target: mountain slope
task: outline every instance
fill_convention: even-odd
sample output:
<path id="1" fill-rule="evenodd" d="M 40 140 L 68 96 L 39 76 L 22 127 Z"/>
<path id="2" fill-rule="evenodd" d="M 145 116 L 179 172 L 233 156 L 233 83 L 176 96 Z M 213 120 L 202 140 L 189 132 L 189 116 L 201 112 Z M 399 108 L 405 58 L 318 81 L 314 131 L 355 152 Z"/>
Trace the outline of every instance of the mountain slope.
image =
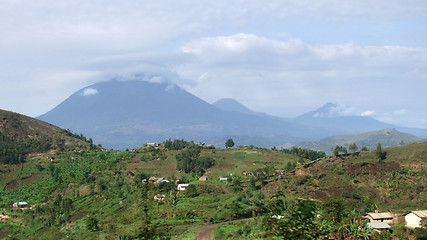
<path id="1" fill-rule="evenodd" d="M 233 99 L 229 98 L 224 98 L 212 103 L 212 105 L 220 109 L 228 111 L 236 112 L 253 115 L 264 116 L 268 116 L 267 114 L 259 112 L 252 111 L 252 110 L 243 105 L 239 102 Z"/>
<path id="2" fill-rule="evenodd" d="M 358 134 L 344 135 L 329 137 L 321 140 L 317 142 L 305 142 L 298 144 L 299 147 L 323 151 L 329 154 L 331 154 L 336 145 L 348 147 L 350 144 L 355 143 L 359 148 L 366 147 L 369 149 L 374 149 L 378 143 L 381 143 L 383 147 L 386 147 L 411 143 L 416 142 L 422 139 L 406 133 L 400 132 L 394 129 L 385 129 L 383 130 L 375 131 Z"/>
<path id="3" fill-rule="evenodd" d="M 315 138 L 319 139 L 323 136 L 327 136 L 330 132 L 317 128 L 308 128 L 303 125 L 286 121 L 281 119 L 261 116 L 232 111 L 226 111 L 209 104 L 175 85 L 163 83 L 152 83 L 140 81 L 109 81 L 95 84 L 78 91 L 49 112 L 38 117 L 40 119 L 62 127 L 71 129 L 91 137 L 98 143 L 110 148 L 132 148 L 140 146 L 147 142 L 160 142 L 169 138 L 199 141 L 222 146 L 229 135 L 249 139 L 253 139 L 240 144 L 266 146 L 264 141 L 267 137 L 272 145 L 278 145 L 288 142 L 296 143 L 300 141 Z"/>
<path id="4" fill-rule="evenodd" d="M 348 107 L 333 103 L 328 103 L 323 106 L 315 110 L 301 115 L 294 119 L 298 121 L 307 124 L 314 125 L 343 133 L 356 133 L 376 130 L 388 128 L 394 128 L 395 126 L 381 122 L 371 117 L 365 116 L 356 116 L 346 113 Z"/>

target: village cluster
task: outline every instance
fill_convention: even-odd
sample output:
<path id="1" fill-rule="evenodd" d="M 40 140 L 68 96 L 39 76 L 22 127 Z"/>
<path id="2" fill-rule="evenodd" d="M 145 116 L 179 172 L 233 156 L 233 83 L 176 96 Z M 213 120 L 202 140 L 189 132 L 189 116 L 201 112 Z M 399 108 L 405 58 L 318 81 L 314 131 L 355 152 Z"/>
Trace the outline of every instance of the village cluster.
<path id="1" fill-rule="evenodd" d="M 406 227 L 413 229 L 421 227 L 421 221 L 427 218 L 427 210 L 415 210 L 417 211 L 412 211 L 406 214 L 402 214 L 387 212 L 380 212 L 378 211 L 370 213 L 358 220 L 364 221 L 368 221 L 367 225 L 373 229 L 377 231 L 381 231 L 390 229 L 394 225 L 401 224 L 404 222 Z M 14 202 L 11 208 L 24 210 L 30 208 L 27 202 Z M 179 183 L 179 180 L 177 180 L 177 191 L 185 191 L 189 184 Z M 165 181 L 170 182 L 163 178 L 159 178 L 151 177 L 148 181 L 152 182 L 152 183 Z M 154 200 L 161 201 L 165 200 L 165 195 L 161 194 L 154 195 Z M 10 219 L 10 216 L 0 214 L 1 221 L 6 221 Z M 200 181 L 207 181 L 207 177 L 205 175 L 199 178 Z M 220 178 L 220 181 L 227 181 L 227 178 Z M 272 216 L 279 219 L 283 216 Z"/>

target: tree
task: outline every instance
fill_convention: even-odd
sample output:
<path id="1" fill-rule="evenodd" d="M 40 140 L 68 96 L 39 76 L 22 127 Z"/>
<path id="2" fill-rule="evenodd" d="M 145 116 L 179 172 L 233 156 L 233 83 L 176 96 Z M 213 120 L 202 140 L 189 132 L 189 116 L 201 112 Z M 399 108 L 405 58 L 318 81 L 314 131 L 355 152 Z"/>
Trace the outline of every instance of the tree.
<path id="1" fill-rule="evenodd" d="M 87 230 L 92 231 L 97 231 L 99 229 L 98 224 L 98 220 L 96 218 L 92 217 L 88 217 L 86 220 L 86 226 Z"/>
<path id="2" fill-rule="evenodd" d="M 378 158 L 379 162 L 382 162 L 386 159 L 387 153 L 388 152 L 382 151 L 382 147 L 380 143 L 377 144 L 376 154 L 377 158 Z"/>
<path id="3" fill-rule="evenodd" d="M 347 150 L 346 147 L 342 146 L 336 145 L 335 150 L 334 148 L 333 153 L 335 156 L 344 155 L 342 154 L 347 154 Z"/>
<path id="4" fill-rule="evenodd" d="M 195 185 L 191 184 L 186 188 L 185 195 L 188 197 L 194 197 L 198 195 L 198 192 Z"/>
<path id="5" fill-rule="evenodd" d="M 357 153 L 358 147 L 355 143 L 352 144 L 350 144 L 348 148 L 350 151 L 350 152 L 354 154 L 356 151 Z"/>
<path id="6" fill-rule="evenodd" d="M 232 148 L 234 145 L 235 144 L 233 140 L 232 139 L 228 139 L 225 144 L 225 147 L 228 148 Z"/>
<path id="7" fill-rule="evenodd" d="M 323 239 L 328 234 L 330 230 L 330 226 L 325 223 L 327 222 L 321 222 L 319 218 L 317 217 L 318 213 L 318 209 L 316 203 L 312 201 L 308 200 L 299 200 L 296 205 L 289 205 L 282 209 L 285 209 L 279 214 L 284 217 L 280 218 L 282 219 L 276 218 L 278 219 L 269 218 L 267 223 L 265 225 L 267 229 L 266 230 L 270 232 L 274 235 L 283 237 L 283 239 Z"/>

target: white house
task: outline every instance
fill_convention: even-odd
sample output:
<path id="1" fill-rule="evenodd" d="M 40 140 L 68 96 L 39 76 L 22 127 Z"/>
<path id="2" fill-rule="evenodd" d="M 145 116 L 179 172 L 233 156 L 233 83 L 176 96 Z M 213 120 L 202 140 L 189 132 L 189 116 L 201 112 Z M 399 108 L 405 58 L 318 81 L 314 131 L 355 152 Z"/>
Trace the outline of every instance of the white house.
<path id="1" fill-rule="evenodd" d="M 421 227 L 421 223 L 420 225 L 421 220 L 427 217 L 427 210 L 422 210 L 418 211 L 413 211 L 405 216 L 405 226 L 409 228 L 414 228 Z"/>
<path id="2" fill-rule="evenodd" d="M 27 207 L 28 203 L 26 202 L 17 202 L 13 203 L 12 207 L 15 208 L 25 209 Z"/>
<path id="3" fill-rule="evenodd" d="M 185 191 L 186 189 L 189 185 L 190 184 L 178 184 L 177 189 L 179 191 Z"/>

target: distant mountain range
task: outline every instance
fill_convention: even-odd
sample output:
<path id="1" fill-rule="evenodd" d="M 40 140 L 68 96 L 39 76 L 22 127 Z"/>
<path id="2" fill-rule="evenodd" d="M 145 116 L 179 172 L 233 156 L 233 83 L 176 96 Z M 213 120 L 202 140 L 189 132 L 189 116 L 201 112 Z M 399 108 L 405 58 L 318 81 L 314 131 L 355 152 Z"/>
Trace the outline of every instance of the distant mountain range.
<path id="1" fill-rule="evenodd" d="M 402 145 L 414 142 L 420 141 L 421 139 L 417 137 L 407 133 L 400 132 L 394 129 L 384 129 L 375 131 L 356 134 L 347 135 L 343 135 L 328 137 L 316 142 L 304 142 L 297 145 L 298 147 L 305 148 L 322 151 L 326 152 L 328 154 L 332 154 L 334 148 L 338 145 L 346 147 L 354 143 L 358 146 L 359 150 L 364 147 L 366 147 L 369 149 L 375 149 L 378 143 L 381 143 L 382 147 L 387 147 L 391 146 Z"/>
<path id="2" fill-rule="evenodd" d="M 37 118 L 39 119 L 84 135 L 93 139 L 96 144 L 101 144 L 107 148 L 121 149 L 138 147 L 147 142 L 160 142 L 170 139 L 183 139 L 223 147 L 226 140 L 232 137 L 237 145 L 253 145 L 263 147 L 279 146 L 284 144 L 293 145 L 306 141 L 317 141 L 325 137 L 343 134 L 356 133 L 394 127 L 369 117 L 356 117 L 324 116 L 319 118 L 321 112 L 326 112 L 334 106 L 329 104 L 313 112 L 302 115 L 294 119 L 286 119 L 255 112 L 232 99 L 223 99 L 211 104 L 206 102 L 175 85 L 166 83 L 153 83 L 133 80 L 127 81 L 113 81 L 97 83 L 79 90 L 53 109 Z"/>

